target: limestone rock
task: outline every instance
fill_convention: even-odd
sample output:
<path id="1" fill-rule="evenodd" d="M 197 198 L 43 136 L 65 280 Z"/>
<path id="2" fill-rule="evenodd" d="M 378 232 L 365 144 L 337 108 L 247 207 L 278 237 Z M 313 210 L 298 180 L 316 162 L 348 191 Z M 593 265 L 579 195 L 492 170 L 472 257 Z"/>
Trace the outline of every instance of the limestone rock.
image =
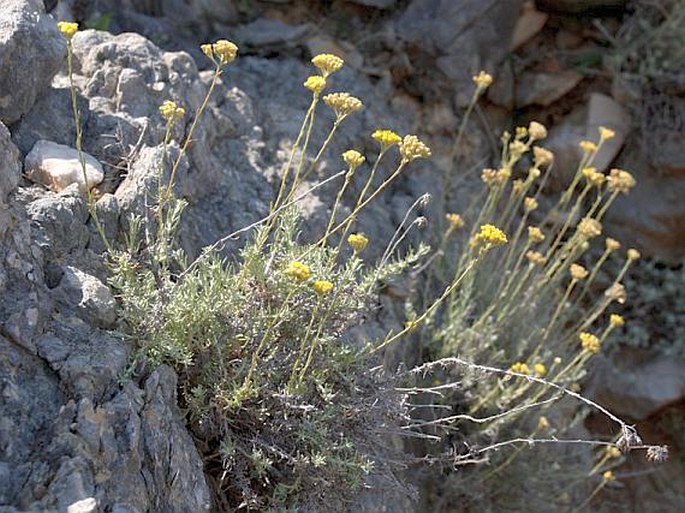
<path id="1" fill-rule="evenodd" d="M 536 10 L 532 3 L 527 2 L 523 5 L 521 14 L 518 19 L 512 36 L 511 51 L 514 51 L 524 44 L 542 30 L 548 18 L 547 14 Z"/>
<path id="2" fill-rule="evenodd" d="M 78 184 L 81 189 L 92 188 L 101 183 L 104 177 L 104 173 L 100 162 L 90 155 L 83 153 L 86 170 L 86 178 L 84 176 L 79 154 L 76 149 L 45 140 L 38 140 L 25 159 L 24 167 L 26 175 L 34 182 L 43 184 L 58 193 L 73 184 Z"/>
<path id="3" fill-rule="evenodd" d="M 516 94 L 516 105 L 518 108 L 532 105 L 548 106 L 553 103 L 572 90 L 583 78 L 581 74 L 571 70 L 568 70 L 557 73 L 533 72 L 524 72 L 518 79 Z"/>
<path id="4" fill-rule="evenodd" d="M 357 4 L 380 9 L 389 9 L 395 6 L 397 0 L 351 0 Z"/>
<path id="5" fill-rule="evenodd" d="M 83 320 L 92 322 L 97 325 L 106 327 L 111 325 L 116 317 L 116 304 L 113 296 L 108 287 L 103 284 L 99 279 L 68 265 L 63 271 L 63 275 L 59 284 L 53 291 L 53 296 L 75 309 Z"/>
<path id="6" fill-rule="evenodd" d="M 599 134 L 598 129 L 603 126 L 613 130 L 615 134 L 613 138 L 605 141 L 593 160 L 593 166 L 600 170 L 606 170 L 619 154 L 631 129 L 631 117 L 623 106 L 610 97 L 599 93 L 593 93 L 589 100 L 586 127 L 586 139 L 596 141 Z"/>
<path id="7" fill-rule="evenodd" d="M 537 0 L 537 4 L 542 9 L 566 13 L 581 13 L 599 9 L 614 8 L 621 8 L 627 5 L 628 0 Z"/>
<path id="8" fill-rule="evenodd" d="M 19 161 L 19 152 L 17 148 L 10 139 L 10 134 L 5 125 L 0 121 L 0 206 L 16 188 L 20 178 L 21 168 Z"/>
<path id="9" fill-rule="evenodd" d="M 49 85 L 51 80 L 62 64 L 66 49 L 66 41 L 57 28 L 55 21 L 45 13 L 42 0 L 4 0 L 0 12 L 0 88 L 0 120 L 6 124 L 13 123 L 30 110 L 36 99 Z"/>

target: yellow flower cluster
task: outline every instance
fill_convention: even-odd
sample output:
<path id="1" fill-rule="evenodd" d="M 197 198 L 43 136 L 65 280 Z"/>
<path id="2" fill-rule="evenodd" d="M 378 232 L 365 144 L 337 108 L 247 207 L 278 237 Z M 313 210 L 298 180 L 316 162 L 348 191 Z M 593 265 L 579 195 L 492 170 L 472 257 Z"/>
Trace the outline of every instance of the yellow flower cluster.
<path id="1" fill-rule="evenodd" d="M 608 186 L 611 191 L 617 190 L 626 195 L 632 187 L 633 188 L 636 184 L 635 180 L 631 174 L 627 171 L 619 169 L 611 169 L 608 179 Z"/>
<path id="2" fill-rule="evenodd" d="M 586 332 L 582 332 L 578 335 L 581 342 L 581 347 L 585 350 L 591 353 L 597 354 L 600 350 L 600 341 L 598 337 L 593 334 Z"/>
<path id="3" fill-rule="evenodd" d="M 616 133 L 612 130 L 606 127 L 602 126 L 600 126 L 598 130 L 599 131 L 600 139 L 603 141 L 608 140 L 614 137 Z"/>
<path id="4" fill-rule="evenodd" d="M 472 79 L 474 83 L 480 89 L 485 89 L 491 85 L 493 81 L 493 77 L 485 71 L 480 71 L 478 74 L 473 76 Z"/>
<path id="5" fill-rule="evenodd" d="M 600 187 L 605 182 L 606 178 L 604 174 L 598 171 L 593 167 L 586 167 L 582 169 L 582 174 L 586 179 L 591 186 Z"/>
<path id="6" fill-rule="evenodd" d="M 517 373 L 521 374 L 528 375 L 530 374 L 530 370 L 527 364 L 523 362 L 517 362 L 513 364 L 512 364 L 510 368 L 511 371 Z"/>
<path id="7" fill-rule="evenodd" d="M 611 314 L 610 317 L 610 325 L 613 327 L 619 327 L 624 325 L 625 324 L 625 320 L 624 319 L 621 315 L 617 314 Z"/>
<path id="8" fill-rule="evenodd" d="M 529 241 L 533 244 L 543 242 L 545 239 L 545 235 L 539 227 L 533 226 L 528 226 L 528 237 Z"/>
<path id="9" fill-rule="evenodd" d="M 497 246 L 506 244 L 508 241 L 506 234 L 500 229 L 493 225 L 489 224 L 481 225 L 479 233 L 476 235 L 476 239 L 479 241 L 489 245 Z"/>
<path id="10" fill-rule="evenodd" d="M 554 154 L 550 150 L 540 147 L 536 146 L 533 147 L 534 161 L 536 167 L 541 167 L 549 165 L 554 159 Z"/>
<path id="11" fill-rule="evenodd" d="M 542 431 L 546 430 L 550 427 L 550 423 L 546 416 L 540 416 L 538 421 L 537 428 L 538 430 Z"/>
<path id="12" fill-rule="evenodd" d="M 327 294 L 334 289 L 334 285 L 332 282 L 325 280 L 318 280 L 313 283 L 313 288 L 316 293 L 322 296 Z"/>
<path id="13" fill-rule="evenodd" d="M 605 241 L 605 246 L 607 251 L 612 252 L 618 250 L 621 246 L 620 242 L 612 238 L 608 237 Z"/>
<path id="14" fill-rule="evenodd" d="M 285 270 L 285 274 L 294 279 L 298 281 L 305 281 L 309 279 L 311 275 L 311 271 L 309 267 L 305 264 L 299 261 L 292 261 Z"/>
<path id="15" fill-rule="evenodd" d="M 579 143 L 580 148 L 585 152 L 589 154 L 594 153 L 598 150 L 597 143 L 596 145 L 593 141 L 584 140 Z"/>
<path id="16" fill-rule="evenodd" d="M 526 144 L 519 140 L 515 140 L 509 144 L 509 153 L 513 159 L 518 160 L 528 149 Z"/>
<path id="17" fill-rule="evenodd" d="M 543 377 L 547 374 L 547 370 L 546 366 L 542 363 L 536 363 L 534 366 L 534 371 L 537 377 Z"/>
<path id="18" fill-rule="evenodd" d="M 639 251 L 633 248 L 629 248 L 627 252 L 627 256 L 628 260 L 633 261 L 635 261 L 639 259 L 641 255 L 640 255 Z"/>
<path id="19" fill-rule="evenodd" d="M 449 224 L 451 229 L 454 230 L 458 229 L 464 226 L 464 222 L 463 218 L 459 214 L 453 213 L 449 213 L 445 215 L 445 217 Z"/>
<path id="20" fill-rule="evenodd" d="M 57 23 L 58 29 L 67 39 L 71 39 L 79 29 L 78 23 L 61 21 Z"/>
<path id="21" fill-rule="evenodd" d="M 523 202 L 524 208 L 526 212 L 529 212 L 533 211 L 537 209 L 539 205 L 537 200 L 533 197 L 526 197 Z"/>
<path id="22" fill-rule="evenodd" d="M 611 301 L 615 301 L 621 304 L 625 303 L 627 296 L 625 288 L 622 284 L 618 283 L 614 283 L 605 291 L 604 296 Z"/>
<path id="23" fill-rule="evenodd" d="M 373 132 L 372 137 L 374 139 L 382 145 L 380 146 L 384 149 L 389 147 L 400 142 L 402 139 L 398 134 L 393 131 L 385 129 L 380 129 Z"/>
<path id="24" fill-rule="evenodd" d="M 185 114 L 185 109 L 179 106 L 173 101 L 167 99 L 159 108 L 159 112 L 167 122 L 173 122 L 182 118 Z"/>
<path id="25" fill-rule="evenodd" d="M 546 258 L 540 252 L 529 250 L 526 254 L 527 260 L 532 264 L 540 267 L 544 266 L 546 262 Z"/>
<path id="26" fill-rule="evenodd" d="M 338 118 L 340 120 L 348 115 L 361 109 L 363 105 L 359 99 L 345 92 L 338 92 L 329 94 L 323 97 L 324 102 L 331 108 Z"/>
<path id="27" fill-rule="evenodd" d="M 528 133 L 530 141 L 539 140 L 546 138 L 548 134 L 546 127 L 540 123 L 533 120 L 529 125 L 528 129 Z"/>
<path id="28" fill-rule="evenodd" d="M 233 62 L 237 56 L 238 48 L 235 44 L 227 40 L 223 39 L 210 44 L 208 43 L 201 45 L 202 52 L 216 63 L 223 66 Z"/>
<path id="29" fill-rule="evenodd" d="M 368 244 L 368 238 L 362 234 L 352 234 L 347 238 L 348 243 L 355 253 L 359 252 L 364 250 Z"/>
<path id="30" fill-rule="evenodd" d="M 604 481 L 606 482 L 610 482 L 615 480 L 615 477 L 612 471 L 610 470 L 606 470 L 602 475 Z"/>
<path id="31" fill-rule="evenodd" d="M 602 231 L 602 226 L 600 222 L 595 219 L 589 217 L 585 217 L 579 222 L 578 227 L 578 233 L 585 239 L 590 239 L 596 237 L 600 235 Z"/>
<path id="32" fill-rule="evenodd" d="M 427 158 L 431 156 L 431 149 L 414 135 L 406 135 L 399 144 L 399 148 L 403 161 L 410 162 L 418 158 Z"/>
<path id="33" fill-rule="evenodd" d="M 341 58 L 332 54 L 319 54 L 313 57 L 311 61 L 313 65 L 319 69 L 324 77 L 326 77 L 342 68 L 344 64 L 344 60 Z"/>
<path id="34" fill-rule="evenodd" d="M 343 160 L 347 163 L 350 168 L 354 170 L 365 162 L 365 158 L 360 152 L 351 149 L 344 152 L 342 155 Z"/>
<path id="35" fill-rule="evenodd" d="M 582 280 L 587 277 L 589 273 L 586 268 L 579 264 L 574 263 L 570 265 L 569 271 L 571 275 L 574 280 Z"/>
<path id="36" fill-rule="evenodd" d="M 304 83 L 304 87 L 308 89 L 317 95 L 321 93 L 325 89 L 326 85 L 326 80 L 323 76 L 317 75 L 313 75 L 309 77 Z"/>
<path id="37" fill-rule="evenodd" d="M 511 176 L 511 172 L 509 168 L 501 168 L 497 170 L 489 168 L 487 168 L 482 171 L 481 176 L 482 181 L 489 187 L 500 186 L 507 182 L 507 181 Z"/>

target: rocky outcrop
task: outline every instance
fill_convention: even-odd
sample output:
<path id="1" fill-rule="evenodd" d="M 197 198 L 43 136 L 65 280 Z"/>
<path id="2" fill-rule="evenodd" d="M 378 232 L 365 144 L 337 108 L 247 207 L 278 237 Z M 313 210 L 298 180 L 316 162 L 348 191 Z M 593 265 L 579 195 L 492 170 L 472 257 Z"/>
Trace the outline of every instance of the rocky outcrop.
<path id="1" fill-rule="evenodd" d="M 36 99 L 49 84 L 62 64 L 66 48 L 66 41 L 57 29 L 53 19 L 45 14 L 42 0 L 4 0 L 0 13 L 0 67 L 3 71 L 0 77 L 0 121 L 8 125 L 15 122 L 31 109 Z"/>

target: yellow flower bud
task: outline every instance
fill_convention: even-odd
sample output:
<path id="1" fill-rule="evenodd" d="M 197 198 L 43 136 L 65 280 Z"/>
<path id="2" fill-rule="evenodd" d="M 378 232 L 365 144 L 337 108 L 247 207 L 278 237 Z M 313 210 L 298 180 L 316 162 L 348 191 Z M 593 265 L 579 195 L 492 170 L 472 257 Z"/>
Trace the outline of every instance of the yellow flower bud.
<path id="1" fill-rule="evenodd" d="M 67 39 L 71 39 L 79 29 L 78 23 L 61 21 L 57 23 L 58 29 Z"/>

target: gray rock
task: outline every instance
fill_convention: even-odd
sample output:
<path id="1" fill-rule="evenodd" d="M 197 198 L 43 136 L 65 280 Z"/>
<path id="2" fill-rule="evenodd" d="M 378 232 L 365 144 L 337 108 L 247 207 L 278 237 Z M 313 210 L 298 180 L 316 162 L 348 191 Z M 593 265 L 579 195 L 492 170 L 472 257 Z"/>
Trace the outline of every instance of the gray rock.
<path id="1" fill-rule="evenodd" d="M 11 141 L 9 132 L 4 124 L 0 121 L 0 207 L 8 197 L 16 188 L 21 175 L 21 166 L 18 158 L 19 154 L 17 147 Z"/>
<path id="2" fill-rule="evenodd" d="M 57 28 L 55 21 L 45 13 L 42 0 L 4 0 L 0 15 L 0 67 L 3 71 L 0 77 L 0 120 L 6 124 L 13 123 L 30 110 L 36 99 L 49 85 L 53 77 L 62 64 L 66 48 L 66 41 Z"/>
<path id="3" fill-rule="evenodd" d="M 621 8 L 627 6 L 628 0 L 538 0 L 537 4 L 539 8 L 558 12 L 571 13 L 581 13 L 599 9 L 614 8 Z"/>
<path id="4" fill-rule="evenodd" d="M 236 31 L 236 39 L 242 46 L 259 48 L 264 49 L 264 47 L 271 45 L 292 45 L 305 36 L 311 30 L 309 24 L 304 24 L 293 26 L 287 24 L 280 20 L 272 20 L 261 18 L 240 27 Z"/>
<path id="5" fill-rule="evenodd" d="M 382 9 L 389 9 L 395 6 L 397 0 L 351 0 L 355 3 L 361 5 Z"/>
<path id="6" fill-rule="evenodd" d="M 60 283 L 52 292 L 53 298 L 73 308 L 84 321 L 89 321 L 98 326 L 107 327 L 112 325 L 116 318 L 116 304 L 113 296 L 108 287 L 103 284 L 99 279 L 70 266 L 66 266 Z"/>
<path id="7" fill-rule="evenodd" d="M 44 185 L 56 192 L 60 192 L 75 183 L 83 190 L 91 189 L 101 183 L 104 177 L 104 173 L 101 164 L 92 156 L 84 152 L 80 154 L 76 149 L 45 140 L 38 140 L 25 158 L 24 167 L 25 173 L 30 180 Z M 85 177 L 83 168 L 82 159 L 85 164 Z"/>

